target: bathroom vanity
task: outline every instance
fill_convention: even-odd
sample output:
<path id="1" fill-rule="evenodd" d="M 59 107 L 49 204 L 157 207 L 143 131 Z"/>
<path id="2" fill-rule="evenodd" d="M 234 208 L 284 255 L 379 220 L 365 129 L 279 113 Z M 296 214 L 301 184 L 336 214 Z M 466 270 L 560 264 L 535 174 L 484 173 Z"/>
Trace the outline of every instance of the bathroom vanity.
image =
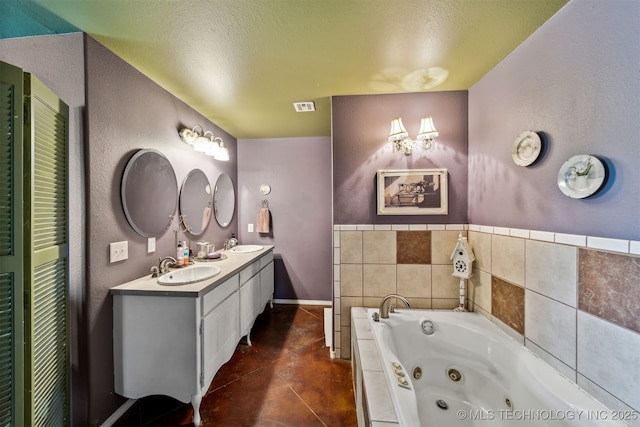
<path id="1" fill-rule="evenodd" d="M 259 250 L 247 253 L 234 253 L 223 251 L 223 259 L 214 263 L 222 270 L 217 275 L 203 281 L 182 285 L 163 286 L 158 284 L 158 279 L 147 276 L 112 288 L 110 292 L 113 296 L 113 329 L 115 392 L 127 398 L 139 398 L 151 395 L 167 395 L 183 402 L 191 402 L 194 410 L 194 425 L 200 425 L 200 402 L 219 368 L 231 358 L 241 337 L 246 335 L 250 345 L 250 332 L 256 318 L 264 309 L 267 302 L 272 302 L 274 289 L 273 246 L 264 246 Z"/>

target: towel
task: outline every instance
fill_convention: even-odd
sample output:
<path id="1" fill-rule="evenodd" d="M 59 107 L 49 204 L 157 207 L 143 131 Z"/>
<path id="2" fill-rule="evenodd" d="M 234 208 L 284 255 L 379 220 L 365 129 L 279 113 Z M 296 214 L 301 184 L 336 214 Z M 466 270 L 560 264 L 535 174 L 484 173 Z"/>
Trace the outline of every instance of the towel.
<path id="1" fill-rule="evenodd" d="M 270 229 L 269 227 L 270 217 L 270 213 L 268 208 L 264 207 L 258 210 L 257 223 L 257 233 L 269 233 Z"/>

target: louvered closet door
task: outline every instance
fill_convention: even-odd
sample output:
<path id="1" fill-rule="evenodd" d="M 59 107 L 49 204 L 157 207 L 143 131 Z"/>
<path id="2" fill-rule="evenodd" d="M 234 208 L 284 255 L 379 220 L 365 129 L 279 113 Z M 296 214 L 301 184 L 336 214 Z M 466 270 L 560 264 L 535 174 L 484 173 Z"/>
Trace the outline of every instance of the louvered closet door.
<path id="1" fill-rule="evenodd" d="M 22 112 L 23 74 L 21 69 L 0 62 L 0 184 L 0 251 L 0 426 L 19 426 L 24 424 L 23 411 L 23 324 L 23 297 L 22 194 Z"/>
<path id="2" fill-rule="evenodd" d="M 67 152 L 68 128 L 68 107 L 40 82 L 32 76 L 25 74 L 25 93 L 31 93 L 25 100 L 27 110 L 24 130 L 25 168 L 24 188 L 29 197 L 25 197 L 25 282 L 27 302 L 25 312 L 25 369 L 27 374 L 25 381 L 25 421 L 27 425 L 40 426 L 63 426 L 69 424 L 69 398 L 68 291 L 68 156 Z"/>

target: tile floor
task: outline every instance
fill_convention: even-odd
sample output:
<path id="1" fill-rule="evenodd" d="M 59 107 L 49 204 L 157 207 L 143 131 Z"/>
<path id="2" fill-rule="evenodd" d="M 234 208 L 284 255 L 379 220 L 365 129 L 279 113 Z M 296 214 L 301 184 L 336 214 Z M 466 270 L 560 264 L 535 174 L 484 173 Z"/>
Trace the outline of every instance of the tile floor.
<path id="1" fill-rule="evenodd" d="M 268 308 L 257 319 L 251 335 L 252 347 L 240 342 L 231 360 L 222 367 L 215 377 L 201 405 L 202 426 L 258 426 L 262 427 L 281 426 L 329 427 L 357 425 L 351 375 L 350 361 L 330 358 L 329 349 L 324 345 L 323 306 L 275 305 L 273 309 Z M 192 425 L 193 410 L 190 404 L 184 404 L 167 397 L 153 396 L 138 401 L 114 426 L 179 426 Z"/>

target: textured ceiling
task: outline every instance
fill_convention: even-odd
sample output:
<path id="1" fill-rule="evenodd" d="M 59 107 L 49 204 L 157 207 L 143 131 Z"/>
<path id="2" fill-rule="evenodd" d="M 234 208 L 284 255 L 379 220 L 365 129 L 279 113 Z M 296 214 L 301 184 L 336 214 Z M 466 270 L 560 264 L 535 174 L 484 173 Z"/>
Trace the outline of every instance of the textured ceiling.
<path id="1" fill-rule="evenodd" d="M 561 8 L 568 0 L 183 0 L 12 0 L 21 3 L 42 6 L 41 15 L 50 14 L 89 34 L 150 78 L 237 138 L 254 138 L 320 136 L 330 134 L 330 95 L 342 95 L 455 90 L 468 89 Z M 298 101 L 315 101 L 318 112 L 296 113 L 292 103 Z"/>

